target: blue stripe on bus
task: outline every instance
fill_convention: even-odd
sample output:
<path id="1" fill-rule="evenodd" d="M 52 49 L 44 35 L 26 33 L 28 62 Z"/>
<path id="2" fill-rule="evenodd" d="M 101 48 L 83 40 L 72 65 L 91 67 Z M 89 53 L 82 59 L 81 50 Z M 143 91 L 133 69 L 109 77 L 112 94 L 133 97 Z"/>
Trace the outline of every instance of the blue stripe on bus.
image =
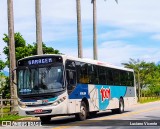
<path id="1" fill-rule="evenodd" d="M 37 100 L 35 99 L 27 99 L 23 100 L 20 101 L 24 102 L 37 102 Z M 44 99 L 43 98 L 41 99 L 38 100 L 48 100 L 48 102 L 54 101 L 59 97 L 53 97 L 55 98 Z"/>
<path id="2" fill-rule="evenodd" d="M 109 104 L 109 100 L 115 98 L 119 99 L 121 96 L 124 97 L 126 93 L 127 87 L 125 86 L 116 86 L 102 85 L 104 86 L 100 85 L 96 85 L 96 89 L 98 89 L 99 107 L 100 110 L 105 110 Z M 104 89 L 110 89 L 110 98 L 104 98 L 102 99 L 101 89 L 103 88 Z"/>
<path id="3" fill-rule="evenodd" d="M 118 86 L 102 85 L 95 85 L 95 87 L 98 91 L 98 96 L 99 106 L 99 110 L 105 110 L 109 104 L 109 100 L 115 98 L 119 99 L 121 96 L 124 97 L 126 93 L 127 87 L 125 86 Z M 88 90 L 88 84 L 78 84 L 75 88 L 71 93 L 69 96 L 69 99 L 83 99 L 84 97 L 88 99 L 90 99 L 89 93 Z M 102 89 L 106 90 L 105 96 L 106 97 L 102 99 L 102 95 L 101 90 Z M 111 97 L 107 98 L 108 94 L 107 92 L 111 93 L 110 94 L 110 96 Z"/>
<path id="4" fill-rule="evenodd" d="M 55 98 L 50 98 L 49 97 L 48 102 L 54 101 L 59 97 L 53 97 Z"/>
<path id="5" fill-rule="evenodd" d="M 88 93 L 89 93 L 88 90 L 88 84 L 77 84 L 77 85 L 74 90 L 73 90 L 69 96 L 69 99 L 81 99 L 85 97 L 85 98 L 89 99 L 90 97 Z"/>
<path id="6" fill-rule="evenodd" d="M 21 100 L 19 101 L 26 102 L 37 102 L 37 100 L 33 99 L 24 99 L 26 100 Z"/>

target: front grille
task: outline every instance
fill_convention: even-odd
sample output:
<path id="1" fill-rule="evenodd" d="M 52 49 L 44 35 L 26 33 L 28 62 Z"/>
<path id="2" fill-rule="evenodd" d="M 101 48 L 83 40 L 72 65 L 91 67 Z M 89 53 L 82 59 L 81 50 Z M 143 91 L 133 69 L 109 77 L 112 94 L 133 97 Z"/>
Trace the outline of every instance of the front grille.
<path id="1" fill-rule="evenodd" d="M 28 107 L 33 107 L 46 106 L 51 105 L 53 103 L 48 103 L 46 104 L 42 104 L 30 105 L 25 105 Z"/>
<path id="2" fill-rule="evenodd" d="M 51 110 L 42 110 L 42 112 L 40 113 L 36 113 L 33 111 L 26 111 L 26 114 L 29 115 L 41 114 L 45 114 L 50 113 L 53 111 Z"/>

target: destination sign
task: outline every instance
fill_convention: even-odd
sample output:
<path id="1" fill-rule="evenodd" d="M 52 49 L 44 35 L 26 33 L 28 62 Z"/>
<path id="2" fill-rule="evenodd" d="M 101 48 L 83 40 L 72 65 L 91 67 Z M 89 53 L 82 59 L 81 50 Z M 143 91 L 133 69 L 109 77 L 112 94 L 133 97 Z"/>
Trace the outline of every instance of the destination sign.
<path id="1" fill-rule="evenodd" d="M 42 58 L 40 59 L 33 59 L 28 61 L 28 65 L 32 65 L 45 64 L 52 63 L 53 62 L 52 58 Z"/>
<path id="2" fill-rule="evenodd" d="M 37 57 L 39 58 L 35 57 L 30 57 L 26 59 L 21 59 L 23 60 L 18 61 L 18 66 L 29 66 L 38 65 L 42 65 L 56 63 L 62 63 L 62 57 L 58 56 L 44 56 L 46 57 L 42 56 L 44 57 Z"/>

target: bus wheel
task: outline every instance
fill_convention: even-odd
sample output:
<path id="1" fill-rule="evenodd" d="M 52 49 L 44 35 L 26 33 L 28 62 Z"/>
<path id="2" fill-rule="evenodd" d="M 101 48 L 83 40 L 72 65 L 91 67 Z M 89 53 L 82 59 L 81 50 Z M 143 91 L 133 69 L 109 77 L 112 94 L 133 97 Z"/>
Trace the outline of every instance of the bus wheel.
<path id="1" fill-rule="evenodd" d="M 119 105 L 119 109 L 118 113 L 123 113 L 124 111 L 124 103 L 123 99 L 120 98 Z"/>
<path id="2" fill-rule="evenodd" d="M 76 118 L 81 121 L 85 120 L 87 116 L 87 110 L 85 102 L 81 101 L 83 102 L 81 102 L 80 113 L 76 114 Z"/>
<path id="3" fill-rule="evenodd" d="M 51 119 L 51 116 L 43 116 L 41 117 L 40 118 L 40 119 L 42 123 L 42 124 L 46 124 L 50 123 Z"/>
<path id="4" fill-rule="evenodd" d="M 119 108 L 115 109 L 112 109 L 112 113 L 114 114 L 118 114 L 116 113 L 120 114 L 124 112 L 124 102 L 122 98 L 120 98 L 119 103 Z"/>

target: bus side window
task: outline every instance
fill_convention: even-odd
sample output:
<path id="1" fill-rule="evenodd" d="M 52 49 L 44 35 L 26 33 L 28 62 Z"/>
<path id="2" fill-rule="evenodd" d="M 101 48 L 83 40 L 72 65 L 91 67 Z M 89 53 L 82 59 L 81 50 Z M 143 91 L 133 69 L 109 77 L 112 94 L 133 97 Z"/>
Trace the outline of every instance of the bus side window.
<path id="1" fill-rule="evenodd" d="M 113 71 L 113 79 L 114 85 L 120 85 L 120 71 L 116 69 Z"/>
<path id="2" fill-rule="evenodd" d="M 86 84 L 89 83 L 88 70 L 88 64 L 86 63 L 81 63 L 81 72 L 80 81 L 79 79 L 80 83 Z"/>
<path id="3" fill-rule="evenodd" d="M 107 84 L 110 85 L 114 85 L 113 76 L 113 70 L 111 68 L 107 68 L 107 80 L 108 80 Z"/>
<path id="4" fill-rule="evenodd" d="M 106 85 L 107 80 L 106 79 L 106 71 L 105 67 L 99 66 L 98 69 L 99 80 L 99 84 L 104 85 Z"/>
<path id="5" fill-rule="evenodd" d="M 120 76 L 120 81 L 122 86 L 125 86 L 126 84 L 126 80 L 125 71 L 122 71 L 121 69 Z"/>
<path id="6" fill-rule="evenodd" d="M 67 60 L 66 63 L 66 80 L 68 93 L 71 93 L 72 92 L 76 85 L 76 73 L 75 62 L 73 61 Z"/>
<path id="7" fill-rule="evenodd" d="M 90 82 L 88 83 L 93 84 L 99 84 L 98 70 L 97 66 L 95 65 L 89 64 L 88 67 L 88 73 L 90 80 Z"/>

